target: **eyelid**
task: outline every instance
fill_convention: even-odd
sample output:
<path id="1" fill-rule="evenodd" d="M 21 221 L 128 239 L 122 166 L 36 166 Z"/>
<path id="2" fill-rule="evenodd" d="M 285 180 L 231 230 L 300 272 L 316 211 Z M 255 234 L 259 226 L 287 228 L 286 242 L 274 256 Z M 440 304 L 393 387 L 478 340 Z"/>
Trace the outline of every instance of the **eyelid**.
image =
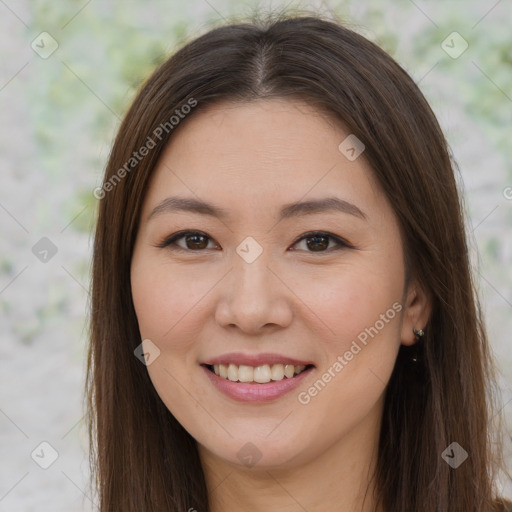
<path id="1" fill-rule="evenodd" d="M 195 251 L 190 249 L 186 249 L 175 244 L 176 241 L 179 240 L 187 235 L 199 235 L 207 237 L 211 241 L 218 245 L 214 239 L 206 233 L 201 231 L 188 229 L 190 230 L 181 230 L 163 239 L 163 241 L 155 246 L 159 248 L 167 248 L 174 244 L 172 250 L 188 252 L 203 252 L 205 249 Z M 316 236 L 323 236 L 335 241 L 338 247 L 328 249 L 324 251 L 318 251 L 318 254 L 329 253 L 335 250 L 343 248 L 355 249 L 357 248 L 343 238 L 326 231 L 317 230 L 315 231 L 309 231 L 300 235 L 292 244 L 292 247 L 304 239 Z M 304 251 L 313 254 L 315 254 L 315 251 Z"/>
<path id="2" fill-rule="evenodd" d="M 335 241 L 339 246 L 352 249 L 355 249 L 355 247 L 342 237 L 338 236 L 326 231 L 317 230 L 313 230 L 302 234 L 292 243 L 292 246 L 296 244 L 306 238 L 310 238 L 316 236 L 323 236 L 331 239 Z M 319 251 L 319 253 L 328 253 L 335 249 L 331 248 L 331 249 L 324 251 Z M 314 251 L 305 251 L 307 252 L 314 253 Z"/>
<path id="3" fill-rule="evenodd" d="M 167 248 L 178 240 L 185 237 L 187 235 L 199 235 L 204 236 L 213 241 L 214 239 L 204 232 L 196 230 L 192 230 L 182 230 L 175 233 L 163 239 L 156 247 L 161 248 Z M 200 251 L 194 251 L 189 249 L 185 249 L 179 246 L 175 245 L 172 250 L 180 250 L 188 252 L 202 252 Z"/>

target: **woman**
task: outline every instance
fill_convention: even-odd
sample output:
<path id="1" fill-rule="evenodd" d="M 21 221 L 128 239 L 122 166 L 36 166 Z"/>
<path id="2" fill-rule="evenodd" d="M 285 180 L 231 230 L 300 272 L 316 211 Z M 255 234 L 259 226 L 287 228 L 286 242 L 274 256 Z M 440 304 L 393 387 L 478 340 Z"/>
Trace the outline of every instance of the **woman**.
<path id="1" fill-rule="evenodd" d="M 92 469 L 96 474 L 101 510 L 142 511 L 307 510 L 403 512 L 504 511 L 506 504 L 495 495 L 495 471 L 502 459 L 491 443 L 494 369 L 471 277 L 462 212 L 446 141 L 426 100 L 406 72 L 376 45 L 337 23 L 316 17 L 284 17 L 269 22 L 226 26 L 211 31 L 185 45 L 149 78 L 127 113 L 114 143 L 102 187 L 95 192 L 100 202 L 94 250 L 88 380 Z"/>

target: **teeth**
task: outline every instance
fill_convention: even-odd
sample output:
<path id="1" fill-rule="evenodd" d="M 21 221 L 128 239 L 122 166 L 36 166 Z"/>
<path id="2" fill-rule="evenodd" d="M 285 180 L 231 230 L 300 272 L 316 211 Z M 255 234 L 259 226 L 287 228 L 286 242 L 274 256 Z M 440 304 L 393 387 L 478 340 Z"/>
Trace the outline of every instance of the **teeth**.
<path id="1" fill-rule="evenodd" d="M 295 370 L 294 365 L 285 365 L 284 368 L 284 375 L 288 378 L 292 378 Z"/>
<path id="2" fill-rule="evenodd" d="M 278 364 L 270 365 L 262 365 L 257 367 L 253 367 L 245 365 L 225 364 L 215 364 L 213 367 L 214 373 L 219 376 L 234 382 L 238 381 L 246 383 L 254 382 L 259 383 L 267 383 L 271 381 L 279 381 L 285 378 L 291 378 L 299 374 L 305 370 L 305 365 Z"/>
<path id="3" fill-rule="evenodd" d="M 272 366 L 271 371 L 271 379 L 274 380 L 282 380 L 284 377 L 284 365 L 282 364 L 276 364 Z"/>
<path id="4" fill-rule="evenodd" d="M 223 364 L 219 364 L 218 366 L 218 370 L 219 371 L 215 370 L 215 364 L 214 366 L 214 370 L 216 374 L 222 376 L 220 377 L 227 378 L 228 376 L 228 366 Z"/>
<path id="5" fill-rule="evenodd" d="M 241 365 L 238 368 L 238 380 L 241 382 L 252 382 L 254 373 L 255 373 L 253 367 Z"/>
<path id="6" fill-rule="evenodd" d="M 254 381 L 260 383 L 266 383 L 270 382 L 271 378 L 271 373 L 270 366 L 268 365 L 262 365 L 264 366 L 259 366 L 255 368 L 254 369 Z"/>
<path id="7" fill-rule="evenodd" d="M 238 367 L 232 364 L 229 364 L 228 369 L 228 373 L 227 378 L 232 381 L 238 381 Z"/>

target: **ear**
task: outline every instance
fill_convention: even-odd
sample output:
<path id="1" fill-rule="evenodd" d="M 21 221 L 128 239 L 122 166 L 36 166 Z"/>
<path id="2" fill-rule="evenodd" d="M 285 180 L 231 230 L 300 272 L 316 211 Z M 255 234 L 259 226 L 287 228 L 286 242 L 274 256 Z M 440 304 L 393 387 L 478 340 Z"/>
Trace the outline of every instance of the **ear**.
<path id="1" fill-rule="evenodd" d="M 411 279 L 405 294 L 404 309 L 401 336 L 401 344 L 409 346 L 413 345 L 417 342 L 413 329 L 419 330 L 424 329 L 430 317 L 432 309 L 432 301 L 430 293 L 422 287 L 419 284 L 415 279 Z"/>

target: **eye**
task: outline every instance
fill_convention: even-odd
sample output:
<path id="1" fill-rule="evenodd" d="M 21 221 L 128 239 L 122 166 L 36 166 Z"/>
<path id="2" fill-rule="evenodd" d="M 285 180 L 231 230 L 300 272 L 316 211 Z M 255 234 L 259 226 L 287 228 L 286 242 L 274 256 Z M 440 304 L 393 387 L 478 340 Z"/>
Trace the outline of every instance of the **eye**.
<path id="1" fill-rule="evenodd" d="M 299 238 L 293 245 L 296 245 L 300 242 L 305 241 L 305 247 L 309 250 L 306 252 L 327 252 L 344 248 L 354 248 L 351 244 L 337 236 L 327 232 L 314 231 L 306 233 Z M 330 241 L 334 241 L 337 247 L 331 247 L 327 249 L 330 245 Z"/>
<path id="2" fill-rule="evenodd" d="M 171 250 L 186 251 L 199 251 L 205 249 L 213 249 L 207 245 L 212 239 L 204 233 L 199 231 L 182 231 L 169 236 L 156 246 L 162 248 L 167 248 Z M 327 252 L 344 248 L 355 248 L 351 244 L 339 237 L 327 232 L 315 231 L 306 233 L 294 242 L 294 246 L 305 240 L 305 247 L 307 252 Z M 336 243 L 336 247 L 329 247 L 332 240 Z M 184 246 L 176 242 L 184 240 Z M 218 248 L 218 244 L 217 246 L 212 248 Z"/>
<path id="3" fill-rule="evenodd" d="M 195 251 L 208 248 L 208 241 L 210 237 L 204 233 L 197 231 L 181 231 L 168 237 L 159 244 L 158 247 L 163 248 L 165 247 L 172 250 Z M 177 244 L 177 241 L 184 239 L 185 246 Z"/>

